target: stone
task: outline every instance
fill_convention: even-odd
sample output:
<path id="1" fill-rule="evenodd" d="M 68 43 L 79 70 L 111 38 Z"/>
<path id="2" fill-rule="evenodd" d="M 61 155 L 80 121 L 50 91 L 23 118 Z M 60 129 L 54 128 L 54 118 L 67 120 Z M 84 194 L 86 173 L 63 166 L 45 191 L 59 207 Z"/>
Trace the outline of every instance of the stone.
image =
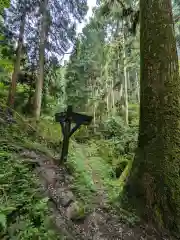
<path id="1" fill-rule="evenodd" d="M 66 216 L 68 219 L 73 221 L 74 220 L 81 220 L 85 218 L 86 216 L 85 209 L 83 205 L 82 205 L 77 201 L 74 202 L 73 201 L 67 209 L 66 212 Z"/>
<path id="2" fill-rule="evenodd" d="M 41 168 L 40 171 L 41 171 L 41 175 L 47 180 L 49 181 L 47 182 L 50 182 L 56 178 L 56 174 L 54 170 L 50 168 Z"/>
<path id="3" fill-rule="evenodd" d="M 21 153 L 20 152 L 20 156 L 25 157 L 31 159 L 38 159 L 38 156 L 35 152 L 31 151 L 25 151 Z"/>
<path id="4" fill-rule="evenodd" d="M 69 204 L 75 200 L 75 198 L 72 192 L 66 188 L 58 188 L 56 191 L 57 197 L 59 201 L 60 205 L 61 203 L 63 207 L 67 207 Z"/>

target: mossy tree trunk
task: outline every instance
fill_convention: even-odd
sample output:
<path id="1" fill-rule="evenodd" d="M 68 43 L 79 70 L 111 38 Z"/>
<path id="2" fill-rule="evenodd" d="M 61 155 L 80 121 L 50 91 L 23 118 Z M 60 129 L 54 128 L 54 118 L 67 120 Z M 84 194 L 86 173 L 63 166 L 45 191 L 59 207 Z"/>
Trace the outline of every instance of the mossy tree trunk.
<path id="1" fill-rule="evenodd" d="M 141 69 L 140 92 L 140 121 L 138 149 L 126 187 L 128 194 L 128 198 L 132 206 L 136 209 L 143 211 L 149 221 L 155 221 L 160 227 L 164 227 L 173 232 L 180 232 L 180 83 L 176 45 L 173 23 L 171 0 L 140 0 L 140 36 Z"/>

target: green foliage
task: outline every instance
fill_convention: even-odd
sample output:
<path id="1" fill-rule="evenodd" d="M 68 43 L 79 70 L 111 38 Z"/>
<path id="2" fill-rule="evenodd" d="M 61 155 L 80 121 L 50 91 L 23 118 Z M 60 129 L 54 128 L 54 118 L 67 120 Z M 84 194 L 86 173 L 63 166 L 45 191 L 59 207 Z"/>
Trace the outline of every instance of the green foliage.
<path id="1" fill-rule="evenodd" d="M 25 110 L 29 96 L 29 94 L 30 90 L 28 85 L 24 84 L 17 84 L 16 97 L 15 103 L 15 107 L 16 111 L 21 112 L 23 112 Z"/>
<path id="2" fill-rule="evenodd" d="M 111 149 L 110 147 L 102 154 L 101 154 L 105 148 L 101 148 L 108 145 L 103 145 L 104 142 L 94 141 L 89 141 L 87 144 L 80 145 L 74 142 L 71 142 L 70 154 L 67 165 L 68 168 L 74 177 L 73 188 L 77 195 L 79 200 L 80 199 L 83 201 L 85 205 L 89 204 L 89 207 L 94 204 L 98 204 L 101 200 L 107 203 L 115 203 L 115 202 L 122 190 L 123 184 L 120 185 L 119 180 L 115 178 L 115 174 L 114 172 L 112 163 L 117 161 L 113 153 L 110 157 L 110 153 Z"/>
<path id="3" fill-rule="evenodd" d="M 9 124 L 7 126 L 6 122 L 0 125 L 0 134 L 4 137 L 4 141 L 29 149 L 33 149 L 46 154 L 47 155 L 51 157 L 58 153 L 59 155 L 60 147 L 61 133 L 61 129 L 58 123 L 53 123 L 51 118 L 50 120 L 43 119 L 38 123 L 33 120 L 35 119 L 26 118 L 14 111 L 14 119 L 16 120 L 16 124 Z M 3 119 L 6 115 L 6 105 L 0 104 L 1 109 L 4 110 L 4 116 L 1 112 L 0 119 L 2 118 L 3 121 Z"/>
<path id="4" fill-rule="evenodd" d="M 3 20 L 1 14 L 3 12 L 3 8 L 6 7 L 8 7 L 8 2 L 10 1 L 5 1 L 4 6 L 0 5 L 0 80 L 4 77 L 8 78 L 9 73 L 12 73 L 14 65 L 13 67 L 14 46 L 13 45 L 12 39 L 4 35 L 6 34 L 7 29 L 4 25 Z"/>
<path id="5" fill-rule="evenodd" d="M 95 87 L 101 87 L 102 83 L 100 78 L 102 65 L 104 60 L 104 44 L 106 33 L 104 30 L 104 23 L 98 18 L 96 13 L 96 17 L 91 19 L 89 24 L 83 29 L 83 33 L 77 39 L 73 54 L 71 56 L 69 64 L 68 62 L 67 71 L 65 78 L 67 79 L 66 90 L 67 100 L 68 104 L 72 104 L 75 107 L 80 109 L 84 112 L 85 105 L 89 104 L 89 100 L 94 101 L 96 98 Z"/>
<path id="6" fill-rule="evenodd" d="M 137 104 L 129 104 L 129 109 L 128 107 L 129 111 L 129 123 L 131 127 L 133 127 L 138 126 L 139 122 L 139 105 Z"/>
<path id="7" fill-rule="evenodd" d="M 1 181 L 0 190 L 0 238 L 3 239 L 36 239 L 61 239 L 61 237 L 56 235 L 52 228 L 50 223 L 51 217 L 47 206 L 48 198 L 42 198 L 40 192 L 38 181 L 38 177 L 33 172 L 28 163 L 14 154 L 8 152 L 3 149 L 1 144 L 0 151 L 1 164 L 0 175 L 0 183 Z"/>
<path id="8" fill-rule="evenodd" d="M 37 151 L 42 152 L 51 157 L 52 153 L 51 148 L 54 149 L 54 146 L 51 145 L 51 141 L 56 139 L 54 138 L 55 134 L 60 138 L 60 127 L 55 128 L 56 124 L 53 125 L 51 121 L 43 120 L 37 125 L 29 119 L 25 119 L 17 113 L 15 112 L 14 116 L 17 123 L 12 125 L 0 125 L 0 132 L 4 139 L 0 139 L 0 157 L 1 161 L 0 178 L 1 183 L 0 188 L 0 238 L 35 239 L 62 239 L 62 237 L 57 235 L 53 229 L 51 216 L 48 210 L 48 199 L 42 197 L 38 176 L 35 173 L 28 162 L 18 155 L 19 150 L 28 148 Z M 48 149 L 48 144 L 51 147 Z"/>
<path id="9" fill-rule="evenodd" d="M 121 177 L 116 179 L 115 172 L 117 167 L 121 167 L 121 174 L 124 170 L 120 163 L 126 162 L 130 163 L 132 159 L 124 154 L 124 149 L 119 157 L 119 149 L 122 144 L 122 148 L 124 148 L 123 138 L 126 136 L 125 140 L 132 138 L 132 128 L 126 127 L 125 128 L 121 117 L 114 117 L 106 120 L 95 130 L 100 133 L 98 138 L 94 135 L 89 126 L 81 128 L 72 139 L 70 146 L 69 155 L 67 166 L 73 176 L 73 188 L 78 197 L 78 202 L 81 207 L 78 210 L 77 218 L 83 218 L 95 205 L 97 206 L 101 201 L 112 206 L 118 206 L 118 198 L 123 189 L 124 181 Z M 12 157 L 11 153 L 15 151 L 18 152 L 17 148 L 13 149 L 13 144 L 16 145 L 27 148 L 37 150 L 51 156 L 53 153 L 60 155 L 60 147 L 59 140 L 62 138 L 60 125 L 52 121 L 51 117 L 44 117 L 38 123 L 31 119 L 24 118 L 17 113 L 15 113 L 15 118 L 18 124 L 1 129 L 1 132 L 7 141 L 1 142 L 1 146 L 3 146 L 4 152 L 10 152 L 10 158 Z M 31 237 L 37 234 L 41 234 L 41 227 L 39 231 L 33 227 L 27 215 L 21 220 L 25 222 L 25 226 L 29 226 L 31 233 L 30 238 Z M 27 171 L 24 166 L 23 159 L 19 159 L 23 171 Z M 21 229 L 23 238 L 26 239 L 26 235 L 30 234 Z M 7 142 L 12 142 L 11 148 L 6 147 Z M 4 225 L 6 221 L 3 214 L 1 220 Z M 18 92 L 24 91 L 24 88 L 18 87 Z M 47 238 L 40 235 L 42 239 L 49 239 Z M 82 143 L 80 144 L 73 140 L 77 140 Z M 36 208 L 34 204 L 32 208 Z M 33 211 L 38 212 L 35 209 Z M 9 155 L 7 155 L 7 160 Z"/>
<path id="10" fill-rule="evenodd" d="M 125 126 L 123 121 L 121 117 L 112 117 L 103 122 L 102 123 L 101 128 L 101 132 L 106 140 L 107 139 L 108 139 L 112 141 L 114 145 L 115 150 L 117 155 L 122 154 L 133 154 L 137 144 L 137 137 L 138 129 L 137 125 L 131 127 Z"/>
<path id="11" fill-rule="evenodd" d="M 80 195 L 78 196 L 84 198 L 85 201 L 89 199 L 89 198 L 96 189 L 93 182 L 91 173 L 87 166 L 85 162 L 86 160 L 86 156 L 83 150 L 79 145 L 75 143 L 74 146 L 72 144 L 70 151 L 70 156 L 68 161 L 68 165 L 67 165 L 71 172 L 74 176 L 75 177 L 74 186 L 75 191 Z"/>
<path id="12" fill-rule="evenodd" d="M 113 117 L 109 118 L 103 122 L 104 131 L 103 132 L 105 137 L 110 138 L 122 135 L 126 130 L 127 132 L 127 125 L 126 127 L 122 118 L 117 116 L 118 117 Z"/>
<path id="13" fill-rule="evenodd" d="M 81 126 L 74 134 L 72 137 L 72 140 L 73 138 L 76 142 L 81 143 L 85 143 L 90 140 L 94 137 L 94 132 L 93 134 L 92 130 L 90 126 Z"/>
<path id="14" fill-rule="evenodd" d="M 0 13 L 3 13 L 1 12 L 5 9 L 3 8 L 8 8 L 10 3 L 10 0 L 0 0 Z"/>
<path id="15" fill-rule="evenodd" d="M 1 103 L 4 103 L 5 105 L 6 101 L 8 92 L 8 87 L 6 87 L 1 81 L 0 83 L 0 95 Z"/>
<path id="16" fill-rule="evenodd" d="M 78 36 L 74 50 L 67 65 L 63 66 L 59 66 L 57 64 L 50 64 L 48 60 L 45 65 L 45 79 L 43 89 L 41 120 L 37 123 L 32 119 L 24 117 L 24 120 L 15 113 L 15 118 L 18 124 L 6 127 L 5 123 L 0 131 L 5 137 L 6 141 L 2 143 L 4 156 L 6 151 L 11 153 L 6 156 L 7 160 L 11 166 L 10 170 L 17 169 L 18 186 L 13 194 L 25 199 L 24 192 L 20 193 L 19 189 L 21 185 L 27 192 L 36 191 L 38 180 L 32 174 L 25 162 L 13 153 L 14 151 L 13 147 L 10 149 L 4 146 L 8 141 L 15 145 L 40 151 L 52 156 L 53 153 L 60 155 L 60 139 L 62 139 L 60 125 L 55 123 L 52 117 L 56 111 L 61 111 L 68 104 L 72 104 L 77 111 L 83 111 L 95 116 L 96 130 L 93 124 L 89 127 L 82 127 L 76 132 L 71 141 L 67 166 L 71 172 L 74 178 L 73 187 L 83 206 L 80 210 L 80 215 L 84 215 L 85 209 L 93 203 L 98 204 L 103 201 L 116 204 L 123 188 L 124 180 L 130 171 L 125 168 L 132 163 L 132 159 L 137 140 L 137 126 L 138 116 L 136 106 L 130 106 L 129 111 L 129 117 L 130 127 L 124 126 L 123 116 L 116 116 L 123 104 L 124 103 L 120 103 L 120 107 L 115 105 L 119 101 L 120 89 L 116 89 L 117 96 L 114 100 L 114 106 L 111 106 L 113 101 L 111 90 L 117 82 L 122 81 L 123 77 L 123 44 L 122 37 L 124 33 L 120 27 L 122 22 L 114 18 L 103 19 L 98 8 L 94 12 L 94 16 L 83 30 L 82 34 Z M 25 206 L 27 211 L 21 215 L 24 228 L 20 230 L 20 239 L 31 239 L 37 237 L 41 239 L 54 239 L 49 235 L 36 235 L 45 233 L 45 224 L 42 220 L 47 212 L 46 203 L 42 203 L 41 199 L 37 192 L 35 198 L 28 200 Z M 16 99 L 15 110 L 27 117 L 27 110 L 32 107 L 31 101 L 34 93 L 34 85 L 37 75 L 30 84 L 25 81 L 18 84 L 16 94 Z M 36 73 L 36 67 L 32 70 L 29 66 L 28 58 L 32 60 L 37 57 L 31 54 L 37 48 L 36 43 L 31 44 L 27 38 L 25 64 L 20 66 L 24 71 Z M 128 59 L 129 74 L 131 78 L 130 83 L 132 83 L 136 72 L 137 72 L 138 52 L 133 50 Z M 0 216 L 0 223 L 5 232 L 10 228 L 9 219 L 4 209 Z M 64 51 L 67 47 L 69 38 L 74 41 L 73 25 L 72 27 L 72 39 L 68 34 L 60 37 L 60 42 Z M 7 98 L 8 88 L 0 84 L 0 96 L 5 104 Z M 33 226 L 30 211 L 34 218 L 40 218 L 43 226 L 38 228 Z M 84 4 L 81 10 L 78 6 L 79 18 L 86 13 L 85 7 L 87 1 L 78 1 Z M 57 42 L 53 35 L 52 41 L 53 50 L 55 52 Z M 60 31 L 57 27 L 52 26 L 51 33 Z M 8 206 L 17 208 L 16 203 L 15 205 L 9 200 Z M 117 168 L 121 173 L 119 178 L 115 178 Z M 133 38 L 128 38 L 127 42 L 133 49 L 134 45 L 129 44 Z M 24 181 L 28 181 L 31 177 L 29 188 Z M 101 101 L 103 106 L 100 110 L 98 106 Z M 47 45 L 49 51 L 52 47 Z M 18 175 L 24 180 L 19 180 Z M 14 25 L 10 26 L 14 30 Z M 6 70 L 10 73 L 10 68 Z M 59 10 L 55 9 L 59 14 Z M 12 164 L 12 157 L 14 160 Z"/>
<path id="17" fill-rule="evenodd" d="M 113 141 L 111 139 L 109 140 L 104 139 L 100 139 L 94 142 L 97 146 L 97 152 L 100 157 L 101 155 L 101 157 L 104 161 L 108 163 L 112 166 L 113 164 L 113 160 L 118 158 L 117 154 L 116 153 L 116 148 Z"/>
<path id="18" fill-rule="evenodd" d="M 0 59 L 0 65 L 4 70 L 8 72 L 12 72 L 13 68 L 13 64 L 11 60 L 7 59 Z"/>

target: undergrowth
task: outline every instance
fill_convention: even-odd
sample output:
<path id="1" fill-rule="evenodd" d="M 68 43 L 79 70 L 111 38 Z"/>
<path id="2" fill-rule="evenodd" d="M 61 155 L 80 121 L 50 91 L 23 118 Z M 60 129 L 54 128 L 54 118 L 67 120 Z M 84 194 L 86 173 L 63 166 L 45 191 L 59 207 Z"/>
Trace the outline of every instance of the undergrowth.
<path id="1" fill-rule="evenodd" d="M 5 181 L 5 185 L 1 191 L 2 197 L 2 204 L 3 209 L 0 216 L 1 227 L 5 236 L 14 235 L 14 239 L 36 239 L 37 235 L 39 239 L 54 239 L 55 235 L 54 231 L 47 231 L 48 220 L 49 218 L 47 206 L 47 199 L 43 200 L 38 192 L 38 180 L 29 167 L 22 159 L 18 157 L 18 149 L 27 148 L 35 151 L 39 151 L 51 157 L 60 157 L 60 146 L 61 134 L 60 125 L 48 119 L 43 119 L 38 123 L 30 119 L 24 118 L 18 114 L 15 114 L 16 120 L 16 124 L 8 125 L 5 123 L 0 129 L 2 138 L 0 140 L 0 149 L 3 161 L 3 165 L 1 169 L 0 182 L 1 178 Z M 119 197 L 122 192 L 125 180 L 128 174 L 133 158 L 133 150 L 136 140 L 136 128 L 124 128 L 119 120 L 113 119 L 105 122 L 99 138 L 94 138 L 86 133 L 86 138 L 83 130 L 77 131 L 78 139 L 84 140 L 79 144 L 76 140 L 76 135 L 71 139 L 67 166 L 73 176 L 73 188 L 77 198 L 85 207 L 85 209 L 90 209 L 101 202 L 103 202 L 109 206 L 120 209 L 120 204 Z M 11 233 L 11 227 L 17 225 L 15 232 Z M 18 230 L 18 226 L 22 225 L 26 227 Z M 38 228 L 35 223 L 38 218 L 39 223 Z M 116 176 L 117 166 L 120 174 Z M 14 210 L 16 214 L 9 218 Z M 128 217 L 132 223 L 134 217 Z M 126 141 L 129 145 L 127 151 Z"/>
<path id="2" fill-rule="evenodd" d="M 15 115 L 16 124 L 9 124 L 6 122 L 0 124 L 0 158 L 1 162 L 0 175 L 0 239 L 22 240 L 39 239 L 43 240 L 52 239 L 64 239 L 61 235 L 56 232 L 52 224 L 52 218 L 48 208 L 48 198 L 42 197 L 38 176 L 34 173 L 33 168 L 24 159 L 20 157 L 19 152 L 23 149 L 30 149 L 34 151 L 38 151 L 53 157 L 53 153 L 52 149 L 47 147 L 47 138 L 41 133 L 44 132 L 44 127 L 42 132 L 36 130 L 32 124 L 29 124 L 29 120 L 24 119 L 20 116 Z"/>
<path id="3" fill-rule="evenodd" d="M 71 142 L 70 152 L 69 159 L 67 164 L 71 171 L 74 176 L 74 189 L 78 195 L 83 201 L 87 203 L 92 202 L 94 198 L 102 192 L 104 196 L 104 200 L 108 203 L 113 203 L 118 197 L 121 193 L 123 187 L 123 183 L 118 179 L 115 178 L 115 173 L 113 167 L 103 156 L 99 155 L 99 147 L 96 142 L 92 141 L 82 145 L 78 144 L 75 142 Z M 103 199 L 99 199 L 100 202 Z"/>
<path id="4" fill-rule="evenodd" d="M 50 223 L 51 219 L 50 213 L 48 211 L 48 205 L 47 207 L 48 198 L 42 198 L 40 191 L 38 182 L 38 178 L 33 172 L 30 166 L 22 159 L 17 155 L 10 152 L 6 152 L 8 147 L 1 145 L 0 150 L 1 167 L 0 170 L 0 235 L 0 239 L 20 239 L 24 240 L 33 239 L 63 239 L 56 234 L 52 227 Z"/>

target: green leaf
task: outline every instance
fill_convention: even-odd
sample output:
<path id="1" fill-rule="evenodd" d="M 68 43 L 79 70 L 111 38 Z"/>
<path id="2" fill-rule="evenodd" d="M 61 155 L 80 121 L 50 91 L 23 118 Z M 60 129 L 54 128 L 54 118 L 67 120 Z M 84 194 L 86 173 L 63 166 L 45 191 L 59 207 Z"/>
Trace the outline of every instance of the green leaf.
<path id="1" fill-rule="evenodd" d="M 0 10 L 2 10 L 4 8 L 8 8 L 10 3 L 10 1 L 8 0 L 2 0 L 4 1 L 0 1 Z"/>
<path id="2" fill-rule="evenodd" d="M 5 214 L 0 213 L 0 223 L 3 228 L 6 228 L 7 224 L 7 219 Z"/>
<path id="3" fill-rule="evenodd" d="M 3 208 L 2 211 L 3 213 L 7 215 L 8 214 L 9 214 L 15 210 L 16 210 L 16 207 L 5 207 L 7 208 Z"/>

